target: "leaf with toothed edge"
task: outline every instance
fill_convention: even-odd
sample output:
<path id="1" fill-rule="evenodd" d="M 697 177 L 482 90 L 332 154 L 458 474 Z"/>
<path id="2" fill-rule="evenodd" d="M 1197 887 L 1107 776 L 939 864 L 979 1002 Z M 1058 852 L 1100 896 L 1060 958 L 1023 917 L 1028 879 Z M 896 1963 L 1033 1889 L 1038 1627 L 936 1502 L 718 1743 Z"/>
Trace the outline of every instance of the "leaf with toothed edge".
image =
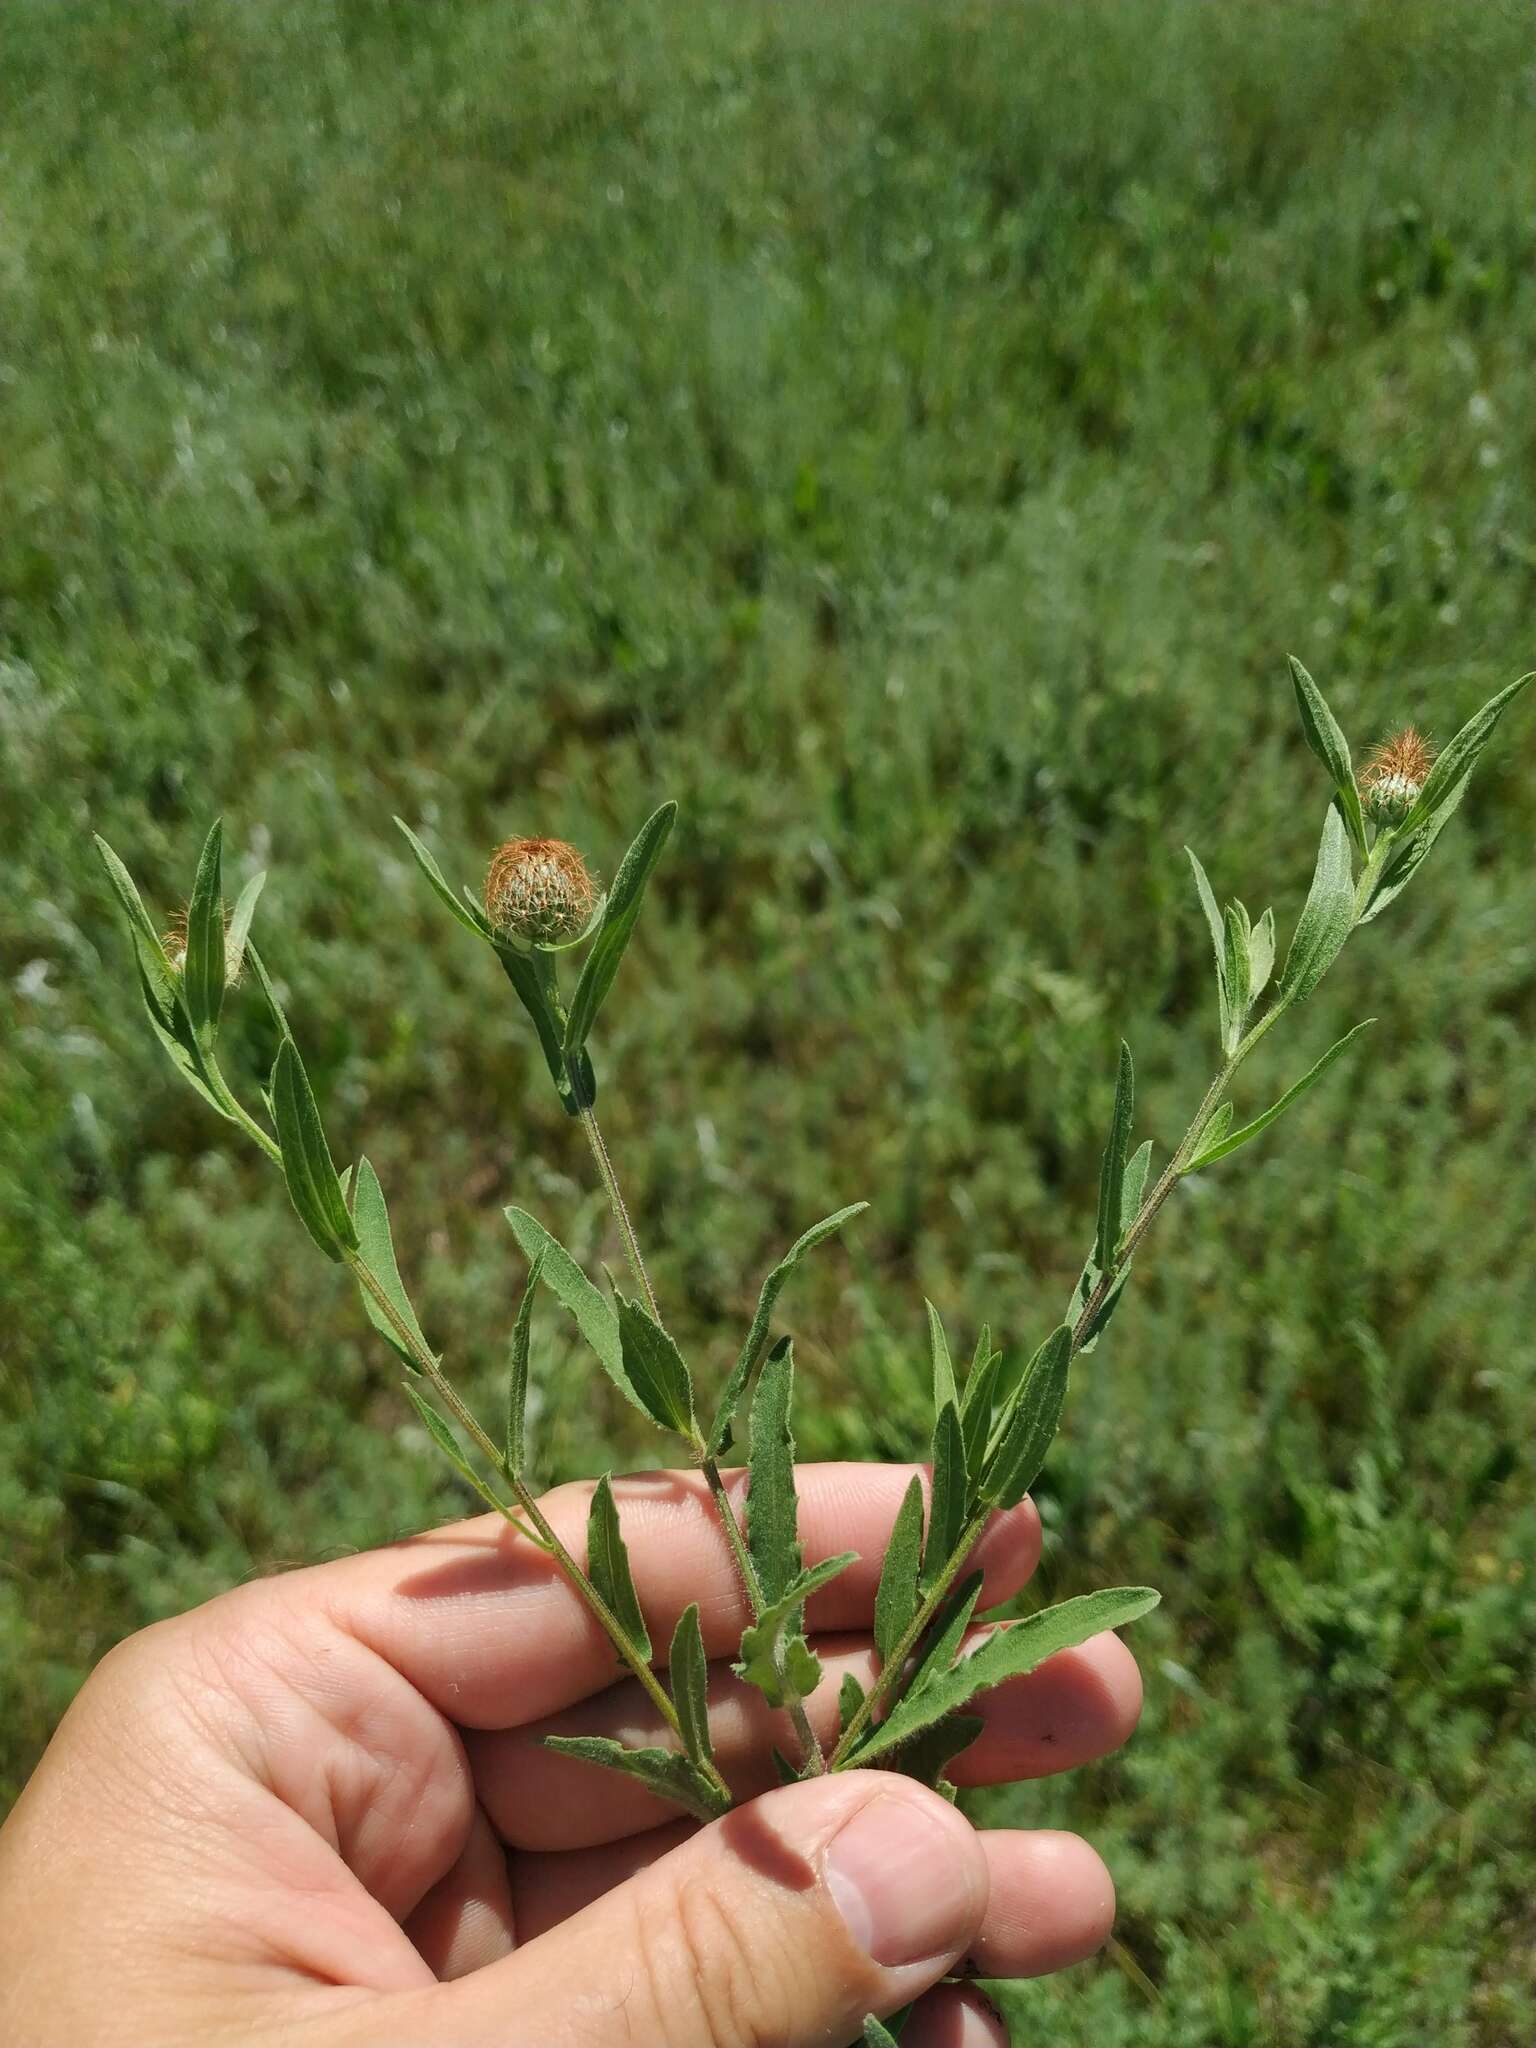
<path id="1" fill-rule="evenodd" d="M 729 1801 L 692 1759 L 679 1752 L 649 1747 L 629 1748 L 610 1738 L 590 1736 L 543 1736 L 539 1744 L 553 1752 L 612 1769 L 639 1780 L 652 1793 L 706 1823 L 722 1816 L 729 1808 Z"/>
<path id="2" fill-rule="evenodd" d="M 590 1503 L 587 1530 L 587 1570 L 592 1583 L 625 1630 L 632 1645 L 649 1661 L 652 1648 L 621 1530 L 610 1477 L 605 1475 L 597 1484 Z"/>
<path id="3" fill-rule="evenodd" d="M 793 1346 L 786 1336 L 774 1346 L 761 1372 L 751 1411 L 747 1511 L 748 1549 L 767 1601 L 780 1599 L 801 1572 L 801 1559 L 790 1415 L 793 1387 Z"/>
<path id="4" fill-rule="evenodd" d="M 685 1608 L 676 1626 L 669 1653 L 669 1677 L 672 1700 L 677 1711 L 684 1748 L 691 1760 L 703 1769 L 713 1761 L 708 1716 L 708 1665 L 702 1637 L 699 1606 L 696 1602 Z"/>

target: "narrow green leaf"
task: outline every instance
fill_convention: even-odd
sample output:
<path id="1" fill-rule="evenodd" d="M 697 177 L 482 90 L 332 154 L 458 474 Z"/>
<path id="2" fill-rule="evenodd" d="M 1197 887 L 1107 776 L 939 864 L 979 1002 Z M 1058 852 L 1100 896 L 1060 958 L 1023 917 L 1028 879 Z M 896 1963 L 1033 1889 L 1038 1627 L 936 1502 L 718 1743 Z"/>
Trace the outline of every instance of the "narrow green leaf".
<path id="1" fill-rule="evenodd" d="M 878 2018 L 873 2015 L 867 2015 L 863 2023 L 863 2039 L 864 2048 L 901 2048 L 897 2037 L 882 2024 Z"/>
<path id="2" fill-rule="evenodd" d="M 974 1493 L 983 1472 L 994 1417 L 995 1397 L 1003 1353 L 989 1350 L 985 1357 L 974 1362 L 967 1376 L 961 1410 L 961 1420 L 970 1490 Z"/>
<path id="3" fill-rule="evenodd" d="M 248 938 L 257 902 L 267 879 L 265 871 L 259 871 L 247 882 L 236 901 L 225 940 L 226 971 L 231 981 L 242 971 Z"/>
<path id="4" fill-rule="evenodd" d="M 801 1572 L 801 1557 L 797 1525 L 798 1507 L 793 1464 L 793 1441 L 790 1425 L 793 1379 L 792 1344 L 786 1336 L 771 1349 L 760 1375 L 751 1410 L 747 1517 L 749 1550 L 765 1595 L 770 1602 L 780 1598 Z"/>
<path id="5" fill-rule="evenodd" d="M 609 1477 L 604 1475 L 595 1488 L 589 1508 L 587 1532 L 588 1574 L 594 1586 L 627 1632 L 630 1642 L 648 1662 L 652 1646 L 635 1586 Z"/>
<path id="6" fill-rule="evenodd" d="M 104 839 L 93 833 L 93 841 L 102 866 L 117 897 L 131 931 L 144 941 L 164 972 L 169 973 L 169 964 L 166 960 L 157 929 L 147 913 L 134 881 L 123 863 Z"/>
<path id="7" fill-rule="evenodd" d="M 909 1694 L 918 1692 L 926 1685 L 944 1677 L 954 1665 L 972 1621 L 984 1580 L 984 1573 L 977 1571 L 969 1574 L 955 1586 L 939 1609 L 905 1690 Z"/>
<path id="8" fill-rule="evenodd" d="M 586 957 L 571 1005 L 565 1033 L 565 1049 L 572 1057 L 585 1047 L 593 1023 L 614 979 L 638 917 L 646 886 L 675 820 L 677 805 L 668 801 L 649 818 L 626 853 L 610 889 L 603 922 Z"/>
<path id="9" fill-rule="evenodd" d="M 488 940 L 493 936 L 488 921 L 474 904 L 462 902 L 447 883 L 436 860 L 409 826 L 397 816 L 394 822 L 405 838 L 421 871 L 443 904 L 458 922 L 477 937 Z"/>
<path id="10" fill-rule="evenodd" d="M 294 1207 L 315 1242 L 328 1257 L 340 1261 L 360 1243 L 344 1199 L 307 1074 L 291 1037 L 280 1042 L 272 1079 L 272 1105 L 285 1177 Z"/>
<path id="11" fill-rule="evenodd" d="M 1234 1104 L 1230 1100 L 1221 1102 L 1212 1115 L 1203 1133 L 1196 1153 L 1185 1170 L 1191 1173 L 1207 1163 L 1210 1149 L 1219 1144 L 1231 1126 L 1234 1114 Z"/>
<path id="12" fill-rule="evenodd" d="M 939 1416 L 947 1404 L 958 1404 L 958 1390 L 949 1346 L 939 1313 L 931 1301 L 925 1301 L 928 1322 L 935 1417 Z"/>
<path id="13" fill-rule="evenodd" d="M 1229 1135 L 1219 1135 L 1213 1140 L 1208 1136 L 1188 1170 L 1195 1171 L 1228 1156 L 1258 1136 L 1278 1119 L 1319 1080 L 1328 1067 L 1346 1051 L 1353 1041 L 1377 1020 L 1364 1020 L 1328 1049 L 1306 1074 L 1262 1115 Z"/>
<path id="14" fill-rule="evenodd" d="M 717 1457 L 728 1446 L 737 1408 L 767 1339 L 773 1310 L 780 1292 L 802 1256 L 839 1230 L 842 1226 L 869 1206 L 861 1201 L 838 1210 L 806 1230 L 764 1280 L 749 1331 L 723 1393 L 708 1438 L 709 1454 Z"/>
<path id="15" fill-rule="evenodd" d="M 1134 1109 L 1134 1070 L 1129 1046 L 1121 1041 L 1115 1095 L 1110 1131 L 1102 1161 L 1097 1228 L 1094 1257 L 1102 1270 L 1108 1268 L 1118 1248 L 1122 1229 L 1124 1187 L 1128 1148 Z"/>
<path id="16" fill-rule="evenodd" d="M 1250 1002 L 1256 1001 L 1267 985 L 1273 970 L 1276 946 L 1274 909 L 1268 908 L 1251 932 L 1249 942 L 1249 984 Z"/>
<path id="17" fill-rule="evenodd" d="M 541 1250 L 533 1259 L 515 1321 L 510 1345 L 506 1448 L 509 1469 L 515 1474 L 521 1473 L 525 1460 L 525 1436 L 532 1312 L 545 1257 Z"/>
<path id="18" fill-rule="evenodd" d="M 1458 800 L 1481 752 L 1506 709 L 1536 677 L 1534 670 L 1504 687 L 1463 725 L 1432 766 L 1419 797 L 1403 822 L 1402 834 L 1405 838 L 1431 824 L 1443 807 Z"/>
<path id="19" fill-rule="evenodd" d="M 1278 990 L 1279 1001 L 1289 1006 L 1303 999 L 1318 983 L 1348 938 L 1353 922 L 1354 885 L 1348 838 L 1337 807 L 1331 805 L 1326 816 L 1311 886 L 1291 943 Z"/>
<path id="20" fill-rule="evenodd" d="M 689 1371 L 672 1339 L 641 1305 L 621 1296 L 618 1300 L 618 1324 L 624 1371 L 644 1411 L 662 1427 L 673 1429 L 693 1443 L 698 1435 L 693 1406 L 693 1387 Z"/>
<path id="21" fill-rule="evenodd" d="M 1151 1161 L 1153 1141 L 1147 1138 L 1133 1153 L 1127 1163 L 1122 1185 L 1122 1218 L 1127 1223 L 1133 1221 L 1139 1212 Z"/>
<path id="22" fill-rule="evenodd" d="M 1193 850 L 1186 846 L 1184 850 L 1192 868 L 1199 898 L 1209 929 L 1213 947 L 1218 998 L 1221 1042 L 1225 1045 L 1230 1027 L 1230 1006 L 1225 967 L 1225 928 L 1223 919 L 1204 869 Z"/>
<path id="23" fill-rule="evenodd" d="M 254 944 L 248 940 L 244 949 L 244 958 L 254 972 L 258 985 L 281 1038 L 291 1038 L 292 1034 L 286 1015 L 264 963 Z"/>
<path id="24" fill-rule="evenodd" d="M 839 1694 L 839 1732 L 846 1730 L 863 1705 L 865 1689 L 852 1671 L 846 1671 L 842 1677 Z"/>
<path id="25" fill-rule="evenodd" d="M 708 1718 L 708 1666 L 702 1636 L 698 1603 L 692 1603 L 684 1610 L 677 1624 L 670 1648 L 669 1663 L 670 1688 L 686 1753 L 698 1765 L 705 1768 L 713 1761 Z"/>
<path id="26" fill-rule="evenodd" d="M 198 1046 L 178 991 L 163 970 L 157 953 L 152 953 L 136 929 L 130 933 L 144 1008 L 155 1036 L 175 1069 L 209 1107 L 228 1120 L 236 1120 L 216 1090 L 204 1053 Z"/>
<path id="27" fill-rule="evenodd" d="M 1362 925 L 1380 915 L 1407 885 L 1430 852 L 1438 837 L 1455 815 L 1468 786 L 1469 778 L 1464 778 L 1423 827 L 1406 836 L 1401 831 L 1395 836 L 1372 888 L 1368 903 L 1359 920 Z"/>
<path id="28" fill-rule="evenodd" d="M 611 1738 L 591 1736 L 547 1736 L 540 1738 L 541 1745 L 555 1752 L 618 1771 L 639 1781 L 656 1796 L 677 1806 L 701 1822 L 713 1821 L 729 1810 L 729 1800 L 689 1756 L 659 1748 L 628 1748 Z"/>
<path id="29" fill-rule="evenodd" d="M 414 1342 L 422 1353 L 432 1356 L 399 1274 L 385 1200 L 377 1175 L 366 1156 L 358 1161 L 352 1204 L 352 1212 L 360 1259 L 386 1297 L 398 1321 L 392 1320 L 363 1281 L 358 1280 L 366 1314 L 413 1372 L 422 1371 L 418 1356 L 413 1356 L 408 1344 Z"/>
<path id="30" fill-rule="evenodd" d="M 918 1610 L 919 1574 L 923 1542 L 924 1508 L 922 1481 L 915 1475 L 910 1482 L 894 1523 L 882 1567 L 874 1613 L 874 1638 L 882 1662 L 889 1657 Z"/>
<path id="31" fill-rule="evenodd" d="M 798 1574 L 781 1595 L 767 1605 L 742 1634 L 739 1659 L 732 1665 L 736 1676 L 762 1690 L 770 1705 L 781 1707 L 812 1692 L 820 1680 L 820 1668 L 801 1639 L 804 1609 L 808 1596 L 859 1560 L 857 1553 L 847 1551 Z"/>
<path id="32" fill-rule="evenodd" d="M 1240 1041 L 1250 1005 L 1250 950 L 1251 934 L 1240 904 L 1229 905 L 1225 915 L 1225 942 L 1224 969 L 1229 1001 L 1229 1024 L 1223 1050 L 1233 1052 Z"/>
<path id="33" fill-rule="evenodd" d="M 887 1767 L 898 1769 L 901 1774 L 937 1790 L 949 1765 L 976 1740 L 985 1726 L 984 1717 L 953 1713 L 945 1716 L 902 1744 Z"/>
<path id="34" fill-rule="evenodd" d="M 1309 747 L 1326 768 L 1333 783 L 1347 832 L 1363 856 L 1367 849 L 1365 822 L 1348 742 L 1314 680 L 1295 656 L 1287 657 L 1302 727 Z"/>
<path id="35" fill-rule="evenodd" d="M 770 1745 L 770 1755 L 777 1781 L 780 1786 L 787 1786 L 800 1782 L 800 1773 L 775 1745 Z"/>
<path id="36" fill-rule="evenodd" d="M 581 1334 L 624 1397 L 644 1413 L 649 1413 L 630 1380 L 624 1365 L 618 1318 L 609 1302 L 548 1230 L 530 1215 L 514 1206 L 503 1211 L 523 1252 L 530 1262 L 542 1257 L 541 1278 L 574 1319 Z"/>
<path id="37" fill-rule="evenodd" d="M 1133 1261 L 1127 1261 L 1120 1269 L 1076 1348 L 1077 1356 L 1091 1355 L 1117 1310 L 1126 1290 L 1133 1266 Z M 1086 1306 L 1086 1294 L 1082 1306 Z"/>
<path id="38" fill-rule="evenodd" d="M 922 1576 L 924 1584 L 931 1584 L 952 1555 L 964 1530 L 969 1506 L 969 1490 L 964 1435 L 957 1405 L 952 1398 L 940 1409 L 932 1441 L 932 1490 L 928 1530 L 923 1555 Z"/>
<path id="39" fill-rule="evenodd" d="M 936 1677 L 919 1692 L 906 1694 L 858 1752 L 861 1765 L 908 1740 L 950 1713 L 963 1709 L 974 1697 L 1011 1678 L 1028 1673 L 1059 1652 L 1076 1646 L 1105 1630 L 1127 1625 L 1157 1604 L 1159 1594 L 1148 1588 L 1121 1588 L 1081 1596 L 994 1631 L 978 1648 L 949 1672 Z"/>
<path id="40" fill-rule="evenodd" d="M 187 912 L 186 950 L 182 978 L 185 999 L 199 1042 L 210 1049 L 216 1036 L 225 986 L 225 932 L 222 889 L 222 822 L 215 819 L 203 847 Z"/>
<path id="41" fill-rule="evenodd" d="M 981 1489 L 982 1498 L 1003 1509 L 1019 1504 L 1038 1475 L 1057 1432 L 1068 1383 L 1072 1350 L 1072 1327 L 1064 1322 L 1051 1332 L 1031 1358 L 999 1426 L 995 1449 L 988 1462 Z"/>
<path id="42" fill-rule="evenodd" d="M 460 1475 L 489 1507 L 501 1512 L 501 1504 L 470 1464 L 445 1420 L 424 1398 L 412 1382 L 406 1380 L 402 1385 L 403 1390 L 434 1442 Z"/>

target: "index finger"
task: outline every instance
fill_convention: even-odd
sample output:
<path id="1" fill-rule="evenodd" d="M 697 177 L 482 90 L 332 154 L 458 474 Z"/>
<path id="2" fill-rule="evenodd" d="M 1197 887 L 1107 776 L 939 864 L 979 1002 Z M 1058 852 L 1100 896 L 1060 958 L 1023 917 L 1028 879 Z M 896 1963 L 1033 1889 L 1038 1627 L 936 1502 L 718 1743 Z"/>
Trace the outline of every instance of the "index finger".
<path id="1" fill-rule="evenodd" d="M 489 1514 L 387 1548 L 294 1574 L 269 1589 L 279 1599 L 317 1599 L 332 1620 L 387 1660 L 444 1715 L 467 1729 L 506 1729 L 548 1715 L 612 1684 L 619 1673 L 614 1648 L 556 1563 L 504 1522 Z M 685 1606 L 698 1602 L 706 1653 L 716 1658 L 734 1652 L 749 1612 L 717 1511 L 701 1475 L 692 1470 L 643 1473 L 615 1479 L 614 1494 L 642 1608 L 659 1657 Z M 810 1599 L 808 1622 L 816 1630 L 868 1629 L 889 1534 L 910 1479 L 921 1467 L 844 1463 L 798 1467 L 800 1533 L 807 1565 L 851 1549 L 859 1560 Z M 981 1605 L 991 1606 L 1015 1594 L 1036 1567 L 1040 1537 L 1038 1517 L 1030 1502 L 993 1516 L 972 1557 L 985 1574 Z M 594 1485 L 585 1481 L 556 1488 L 540 1504 L 560 1539 L 579 1560 L 586 1557 L 586 1519 Z M 747 1479 L 728 1473 L 727 1486 L 740 1515 Z"/>

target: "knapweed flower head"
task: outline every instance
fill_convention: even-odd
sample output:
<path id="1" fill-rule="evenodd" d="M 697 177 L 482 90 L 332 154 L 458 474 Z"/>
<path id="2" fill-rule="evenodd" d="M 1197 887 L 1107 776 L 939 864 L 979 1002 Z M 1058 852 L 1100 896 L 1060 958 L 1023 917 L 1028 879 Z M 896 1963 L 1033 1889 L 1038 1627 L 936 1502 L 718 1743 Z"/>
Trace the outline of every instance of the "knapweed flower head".
<path id="1" fill-rule="evenodd" d="M 187 946 L 188 916 L 184 907 L 174 914 L 169 927 L 161 936 L 161 947 L 174 973 L 179 977 L 185 969 Z M 243 966 L 243 946 L 237 953 L 230 944 L 230 918 L 227 910 L 224 919 L 226 935 L 225 952 L 225 986 L 233 988 L 239 983 Z"/>
<path id="2" fill-rule="evenodd" d="M 484 897 L 486 914 L 496 934 L 538 946 L 563 945 L 579 937 L 591 921 L 597 901 L 597 885 L 577 850 L 561 840 L 531 837 L 508 840 L 494 852 L 486 878 Z"/>
<path id="3" fill-rule="evenodd" d="M 1434 759 L 1434 752 L 1423 736 L 1410 726 L 1381 743 L 1365 763 L 1358 782 L 1367 811 L 1379 823 L 1396 823 L 1404 817 L 1420 796 Z"/>

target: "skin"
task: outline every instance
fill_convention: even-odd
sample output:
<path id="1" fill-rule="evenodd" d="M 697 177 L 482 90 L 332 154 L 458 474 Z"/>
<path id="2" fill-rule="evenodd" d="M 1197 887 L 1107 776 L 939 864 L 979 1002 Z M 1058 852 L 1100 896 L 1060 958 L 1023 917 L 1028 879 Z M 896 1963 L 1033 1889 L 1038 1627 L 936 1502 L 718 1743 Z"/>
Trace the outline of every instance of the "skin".
<path id="1" fill-rule="evenodd" d="M 993 1978 L 1037 1975 L 1081 1960 L 1108 1936 L 1114 1890 L 1095 1853 L 1075 1837 L 1045 1831 L 978 1833 L 933 1792 L 873 1770 L 776 1790 L 769 1745 L 793 1746 L 786 1723 L 728 1673 L 743 1616 L 733 1571 L 709 1501 L 693 1474 L 623 1479 L 615 1488 L 652 1641 L 666 1643 L 682 1607 L 697 1598 L 712 1666 L 711 1719 L 720 1767 L 749 1805 L 703 1830 L 623 1778 L 537 1748 L 542 1732 L 595 1732 L 658 1740 L 651 1707 L 548 1559 L 491 1516 L 384 1549 L 248 1585 L 129 1639 L 108 1655 L 82 1691 L 0 1835 L 0 2039 L 39 2048 L 233 2043 L 310 2048 L 598 2048 L 645 2042 L 669 2048 L 835 2048 L 858 2034 L 862 2016 L 921 1999 L 903 2048 L 999 2048 L 1008 2035 L 978 1993 L 938 1981 L 957 1967 Z M 963 1785 L 1044 1776 L 1109 1752 L 1127 1738 L 1140 1711 L 1140 1681 L 1128 1650 L 1106 1635 L 985 1696 L 985 1731 L 954 1768 Z M 829 1675 L 810 1712 L 824 1740 L 834 1733 L 840 1673 L 875 1668 L 869 1633 L 880 1561 L 911 1467 L 803 1467 L 801 1528 L 808 1562 L 851 1548 L 862 1561 L 812 1599 L 809 1622 Z M 1017 1593 L 1037 1563 L 1040 1526 L 1030 1503 L 996 1518 L 977 1549 L 988 1607 Z M 580 1554 L 590 1487 L 564 1486 L 545 1498 L 550 1521 Z"/>

